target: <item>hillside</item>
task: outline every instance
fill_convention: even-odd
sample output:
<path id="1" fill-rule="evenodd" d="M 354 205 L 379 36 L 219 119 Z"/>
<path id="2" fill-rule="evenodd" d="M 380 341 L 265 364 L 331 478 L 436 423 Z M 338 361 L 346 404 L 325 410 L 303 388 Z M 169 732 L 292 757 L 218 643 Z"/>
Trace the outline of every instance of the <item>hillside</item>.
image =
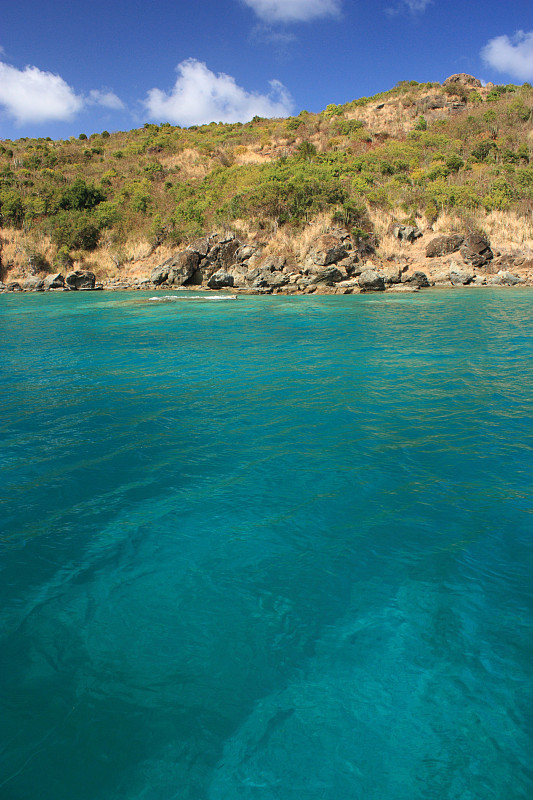
<path id="1" fill-rule="evenodd" d="M 164 123 L 126 132 L 82 134 L 67 141 L 25 138 L 0 142 L 1 281 L 79 268 L 93 271 L 99 280 L 128 280 L 149 276 L 152 269 L 201 236 L 232 231 L 240 241 L 291 264 L 304 263 L 317 236 L 336 231 L 350 237 L 350 246 L 374 264 L 403 259 L 409 266 L 424 262 L 428 233 L 477 233 L 490 240 L 494 253 L 528 264 L 533 256 L 533 89 L 530 84 L 482 87 L 473 77 L 459 74 L 441 84 L 402 82 L 389 91 L 328 107 L 318 115 L 304 111 L 288 119 L 255 119 L 245 124 L 212 124 L 184 129 Z M 402 240 L 394 223 L 416 227 L 425 237 L 410 244 Z"/>

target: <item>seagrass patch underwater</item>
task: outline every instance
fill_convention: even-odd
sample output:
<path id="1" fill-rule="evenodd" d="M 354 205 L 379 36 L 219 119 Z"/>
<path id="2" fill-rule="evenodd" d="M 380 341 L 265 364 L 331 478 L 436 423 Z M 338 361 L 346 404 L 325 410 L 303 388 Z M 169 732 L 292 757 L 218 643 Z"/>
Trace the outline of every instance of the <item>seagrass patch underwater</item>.
<path id="1" fill-rule="evenodd" d="M 0 798 L 12 800 L 303 800 L 529 800 L 533 794 L 532 637 L 533 313 L 529 291 L 482 289 L 402 296 L 242 297 L 236 302 L 151 302 L 149 294 L 0 295 L 1 416 L 0 661 Z"/>

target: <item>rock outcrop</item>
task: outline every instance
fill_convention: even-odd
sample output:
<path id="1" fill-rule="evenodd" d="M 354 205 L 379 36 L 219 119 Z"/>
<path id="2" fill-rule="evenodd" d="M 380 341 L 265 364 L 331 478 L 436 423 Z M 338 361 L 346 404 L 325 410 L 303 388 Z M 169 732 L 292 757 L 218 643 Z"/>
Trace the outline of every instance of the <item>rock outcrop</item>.
<path id="1" fill-rule="evenodd" d="M 450 265 L 449 278 L 452 285 L 469 285 L 474 279 L 475 275 L 473 270 L 459 265 L 454 262 Z"/>
<path id="2" fill-rule="evenodd" d="M 54 273 L 46 276 L 44 280 L 44 289 L 47 290 L 62 289 L 65 285 L 65 281 L 64 276 L 60 273 Z"/>
<path id="3" fill-rule="evenodd" d="M 222 269 L 221 269 L 216 272 L 212 274 L 207 282 L 207 286 L 212 289 L 220 289 L 234 286 L 234 276 Z"/>
<path id="4" fill-rule="evenodd" d="M 450 76 L 444 81 L 443 85 L 454 85 L 458 84 L 471 87 L 480 88 L 483 86 L 480 80 L 469 74 L 465 73 L 457 73 Z"/>
<path id="5" fill-rule="evenodd" d="M 94 289 L 96 280 L 94 273 L 82 270 L 77 270 L 67 274 L 65 281 L 66 287 L 71 290 Z"/>
<path id="6" fill-rule="evenodd" d="M 464 241 L 464 237 L 459 234 L 452 234 L 450 235 L 441 235 L 434 238 L 427 245 L 425 253 L 428 258 L 440 257 L 458 251 Z"/>
<path id="7" fill-rule="evenodd" d="M 376 270 L 365 270 L 358 276 L 358 282 L 361 292 L 378 291 L 385 291 L 385 282 L 383 276 L 379 274 Z"/>
<path id="8" fill-rule="evenodd" d="M 503 270 L 498 272 L 495 276 L 487 281 L 489 283 L 493 285 L 514 286 L 523 283 L 523 279 L 516 275 L 508 271 Z"/>
<path id="9" fill-rule="evenodd" d="M 395 223 L 392 227 L 391 231 L 394 236 L 401 241 L 405 241 L 413 244 L 415 241 L 423 236 L 423 232 L 418 227 L 400 224 L 401 223 Z"/>
<path id="10" fill-rule="evenodd" d="M 352 246 L 349 234 L 345 231 L 332 231 L 332 232 L 320 235 L 311 244 L 306 257 L 306 265 L 311 267 L 315 266 L 324 267 L 339 262 L 348 256 L 348 252 L 352 249 Z"/>
<path id="11" fill-rule="evenodd" d="M 466 237 L 460 248 L 460 252 L 465 262 L 475 268 L 479 268 L 483 267 L 493 259 L 493 253 L 491 249 L 489 241 L 479 234 L 473 233 Z"/>
<path id="12" fill-rule="evenodd" d="M 409 284 L 422 288 L 429 287 L 430 284 L 427 276 L 424 272 L 420 271 L 416 271 L 404 277 L 403 282 Z"/>
<path id="13" fill-rule="evenodd" d="M 21 284 L 24 291 L 44 291 L 44 280 L 36 276 L 31 276 L 24 279 Z"/>

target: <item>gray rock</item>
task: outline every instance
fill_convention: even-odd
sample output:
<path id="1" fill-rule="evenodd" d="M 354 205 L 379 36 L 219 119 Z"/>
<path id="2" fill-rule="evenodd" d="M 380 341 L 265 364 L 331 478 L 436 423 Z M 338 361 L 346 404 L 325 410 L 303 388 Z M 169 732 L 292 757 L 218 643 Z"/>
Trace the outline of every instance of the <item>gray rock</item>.
<path id="1" fill-rule="evenodd" d="M 44 289 L 49 290 L 63 288 L 65 284 L 64 276 L 60 273 L 54 273 L 46 276 L 44 280 Z"/>
<path id="2" fill-rule="evenodd" d="M 175 256 L 167 260 L 163 263 L 162 267 L 168 271 L 166 282 L 170 285 L 180 286 L 187 282 L 196 270 L 200 261 L 200 257 L 198 253 L 192 250 L 186 250 L 180 252 Z"/>
<path id="3" fill-rule="evenodd" d="M 278 271 L 270 271 L 267 269 L 255 269 L 247 277 L 247 283 L 251 284 L 254 288 L 279 288 L 288 284 L 289 282 L 289 275 Z"/>
<path id="4" fill-rule="evenodd" d="M 44 284 L 44 280 L 36 276 L 32 276 L 24 279 L 22 285 L 23 290 L 28 291 L 43 291 Z"/>
<path id="5" fill-rule="evenodd" d="M 329 265 L 324 267 L 318 271 L 316 273 L 313 277 L 312 282 L 316 284 L 323 283 L 327 285 L 331 285 L 339 282 L 347 278 L 346 272 L 333 265 Z"/>
<path id="6" fill-rule="evenodd" d="M 352 276 L 359 275 L 364 270 L 364 266 L 361 262 L 358 252 L 352 250 L 346 257 L 336 262 L 336 266 L 341 270 L 345 270 L 348 276 Z"/>
<path id="7" fill-rule="evenodd" d="M 428 244 L 426 248 L 426 257 L 431 258 L 447 255 L 459 250 L 464 241 L 464 237 L 459 234 L 453 234 L 449 235 L 443 235 L 433 238 Z"/>
<path id="8" fill-rule="evenodd" d="M 392 234 L 401 241 L 405 241 L 413 243 L 419 238 L 423 236 L 422 231 L 417 227 L 395 223 L 392 227 Z"/>
<path id="9" fill-rule="evenodd" d="M 68 289 L 72 290 L 89 289 L 94 289 L 95 283 L 95 274 L 89 271 L 77 270 L 66 275 L 65 282 Z"/>
<path id="10" fill-rule="evenodd" d="M 351 245 L 347 232 L 337 233 L 329 233 L 323 234 L 314 239 L 310 247 L 305 260 L 307 266 L 327 266 L 331 264 L 336 263 L 347 257 Z"/>
<path id="11" fill-rule="evenodd" d="M 420 271 L 416 271 L 411 274 L 407 276 L 404 276 L 403 281 L 404 283 L 411 284 L 417 286 L 421 288 L 429 287 L 430 284 L 427 276 L 424 272 Z"/>
<path id="12" fill-rule="evenodd" d="M 6 285 L 7 291 L 16 292 L 21 292 L 22 288 L 19 282 L 15 280 L 10 280 L 12 281 L 8 281 Z"/>
<path id="13" fill-rule="evenodd" d="M 221 289 L 227 287 L 234 287 L 234 279 L 233 275 L 223 270 L 218 270 L 217 272 L 213 273 L 207 282 L 207 286 L 212 289 Z"/>
<path id="14" fill-rule="evenodd" d="M 206 256 L 200 260 L 199 267 L 202 271 L 203 279 L 207 280 L 216 272 L 221 269 L 227 271 L 235 262 L 235 255 L 242 243 L 232 234 L 222 235 L 218 235 L 209 236 L 209 243 L 210 247 Z"/>
<path id="15" fill-rule="evenodd" d="M 451 285 L 450 277 L 450 273 L 449 269 L 445 269 L 447 270 L 442 270 L 434 273 L 432 277 L 432 282 L 433 280 L 434 285 Z"/>
<path id="16" fill-rule="evenodd" d="M 376 270 L 366 270 L 360 274 L 358 278 L 358 284 L 362 292 L 377 291 L 385 291 L 385 285 L 384 278 Z"/>
<path id="17" fill-rule="evenodd" d="M 461 84 L 473 87 L 480 88 L 483 86 L 480 80 L 469 74 L 465 73 L 458 73 L 450 76 L 445 80 L 443 85 L 456 84 Z"/>
<path id="18" fill-rule="evenodd" d="M 150 278 L 151 282 L 155 285 L 160 285 L 164 283 L 167 279 L 168 275 L 168 269 L 161 265 L 154 268 L 151 272 Z"/>
<path id="19" fill-rule="evenodd" d="M 461 254 L 465 263 L 469 264 L 473 267 L 478 268 L 483 267 L 491 261 L 493 257 L 493 253 L 491 249 L 488 240 L 478 234 L 474 233 L 467 236 L 460 248 Z"/>
<path id="20" fill-rule="evenodd" d="M 490 279 L 490 283 L 494 285 L 498 285 L 513 286 L 524 282 L 522 278 L 508 271 L 502 270 L 497 274 L 494 278 Z"/>
<path id="21" fill-rule="evenodd" d="M 450 267 L 449 278 L 452 285 L 468 285 L 473 281 L 475 276 L 473 271 L 467 268 L 462 267 L 454 263 Z"/>
<path id="22" fill-rule="evenodd" d="M 257 245 L 243 244 L 236 250 L 234 258 L 235 258 L 235 263 L 241 263 L 247 261 L 251 258 L 260 254 L 261 248 Z"/>
<path id="23" fill-rule="evenodd" d="M 187 249 L 198 254 L 199 257 L 202 258 L 206 257 L 209 251 L 211 245 L 207 237 L 203 237 L 196 240 L 189 245 Z"/>
<path id="24" fill-rule="evenodd" d="M 401 271 L 399 265 L 391 265 L 380 268 L 380 272 L 384 279 L 386 285 L 389 286 L 395 284 L 399 284 L 401 281 Z"/>

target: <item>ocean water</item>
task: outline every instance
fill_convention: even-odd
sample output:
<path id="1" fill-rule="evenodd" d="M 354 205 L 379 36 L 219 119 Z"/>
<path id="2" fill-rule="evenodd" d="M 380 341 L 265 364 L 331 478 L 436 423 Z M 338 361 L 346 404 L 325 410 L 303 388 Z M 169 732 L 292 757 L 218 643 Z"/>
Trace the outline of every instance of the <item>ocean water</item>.
<path id="1" fill-rule="evenodd" d="M 0 502 L 0 799 L 9 800 L 530 800 L 533 795 L 533 295 L 526 290 L 427 291 L 410 296 L 242 297 L 236 302 L 202 299 L 156 302 L 147 294 L 80 293 L 0 296 L 1 475 Z"/>

